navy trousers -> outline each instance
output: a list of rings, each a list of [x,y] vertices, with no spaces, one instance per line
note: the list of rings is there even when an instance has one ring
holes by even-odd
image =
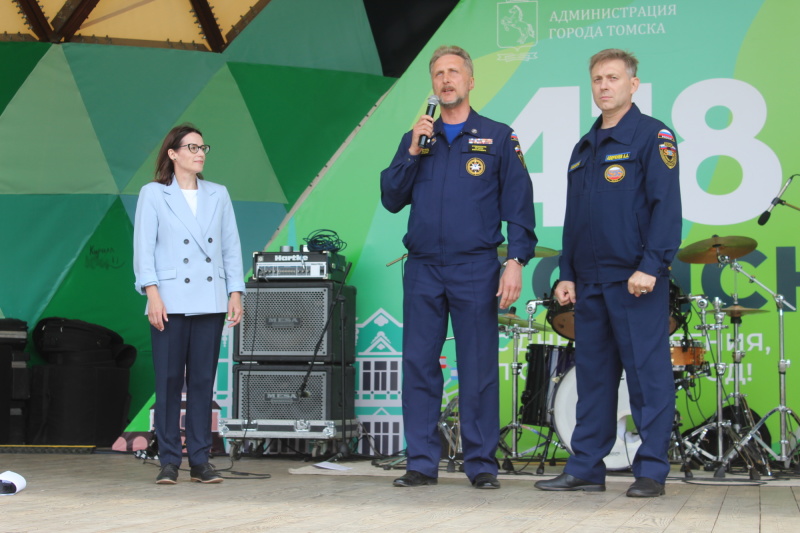
[[[669,348],[668,329],[669,283],[667,277],[658,278],[653,292],[637,298],[628,293],[627,281],[603,284],[578,284],[576,288],[575,321],[576,341],[575,356],[578,399],[576,424],[571,443],[573,454],[568,460],[564,472],[593,483],[605,483],[606,468],[603,459],[611,450],[616,439],[618,390],[621,373],[624,368],[630,397],[632,417],[641,438],[641,444],[632,462],[634,477],[646,477],[664,483],[669,471],[668,450],[675,409],[675,392]]]
[[[444,266],[420,264],[410,259],[405,266],[404,287],[403,370],[402,400],[404,427],[407,449],[407,470],[415,470],[431,477],[437,477],[441,451],[441,440],[437,425],[440,416],[443,388],[443,377],[439,359],[447,331],[449,315],[455,337],[459,390],[459,412],[465,473],[471,481],[480,473],[497,474],[495,454],[499,440],[498,338],[496,293],[499,281],[499,263],[495,257],[472,263]]]
[[[156,391],[155,416],[155,430],[158,441],[159,459],[162,466],[170,463],[180,466],[182,458],[182,447],[180,425],[181,398],[185,382],[186,386],[186,407],[185,430],[187,454],[190,466],[206,463],[212,446],[211,421],[214,383],[218,361],[225,313],[196,315],[169,314],[163,332],[151,326]]]

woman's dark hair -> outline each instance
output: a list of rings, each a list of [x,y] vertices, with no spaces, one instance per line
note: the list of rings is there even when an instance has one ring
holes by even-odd
[[[156,162],[156,171],[154,181],[166,185],[171,185],[174,172],[174,164],[168,153],[170,149],[177,151],[181,145],[182,140],[188,133],[196,133],[202,136],[202,133],[193,125],[189,123],[184,123],[173,128],[166,136],[159,151]],[[204,179],[201,173],[197,174],[198,179]]]

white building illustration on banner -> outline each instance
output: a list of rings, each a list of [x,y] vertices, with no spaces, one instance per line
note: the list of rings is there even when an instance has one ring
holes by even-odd
[[[371,440],[362,442],[360,453],[371,454],[378,452],[385,455],[391,455],[403,449],[403,436],[401,385],[402,381],[401,368],[401,360],[402,352],[395,347],[402,344],[402,324],[381,308],[363,322],[357,324],[356,394],[355,407],[357,416]]]

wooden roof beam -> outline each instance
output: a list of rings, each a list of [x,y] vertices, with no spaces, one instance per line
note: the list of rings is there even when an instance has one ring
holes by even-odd
[[[65,42],[69,42],[82,25],[100,0],[67,0],[62,8],[53,20],[53,26],[57,35]]]
[[[31,29],[39,41],[46,42],[58,42],[58,39],[49,23],[40,6],[36,0],[15,0]]]
[[[207,42],[211,50],[218,53],[222,52],[227,45],[224,40],[212,10],[209,4],[208,0],[190,0],[195,15]]]

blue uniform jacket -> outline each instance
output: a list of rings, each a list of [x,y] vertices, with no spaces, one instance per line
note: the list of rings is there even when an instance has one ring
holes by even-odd
[[[600,146],[596,146],[596,133],[602,122],[601,116],[573,150],[568,169],[568,193],[563,236],[563,249],[560,261],[560,279],[585,283],[606,283],[626,280],[637,270],[656,277],[668,275],[669,267],[680,244],[682,218],[677,147],[674,133],[661,122],[640,112],[635,103]]]
[[[173,178],[171,185],[167,186],[153,181],[142,187],[137,204],[134,229],[134,259],[135,289],[144,295],[144,286],[156,284],[168,313],[195,314],[227,312],[228,295],[233,291],[245,291],[240,240],[230,197],[225,186],[198,179],[198,194],[197,217],[194,216],[178,185],[177,180]]]
[[[508,255],[527,262],[533,256],[536,243],[532,185],[516,136],[509,126],[493,121],[472,111],[450,147],[444,133],[441,117],[434,122],[434,137],[419,157],[408,154],[412,132],[405,133],[391,165],[381,173],[381,202],[389,212],[396,213],[407,205],[411,205],[407,232],[403,240],[411,259],[417,259],[427,264],[444,265],[467,263],[497,255],[497,247],[504,242],[500,221],[507,221]]]

